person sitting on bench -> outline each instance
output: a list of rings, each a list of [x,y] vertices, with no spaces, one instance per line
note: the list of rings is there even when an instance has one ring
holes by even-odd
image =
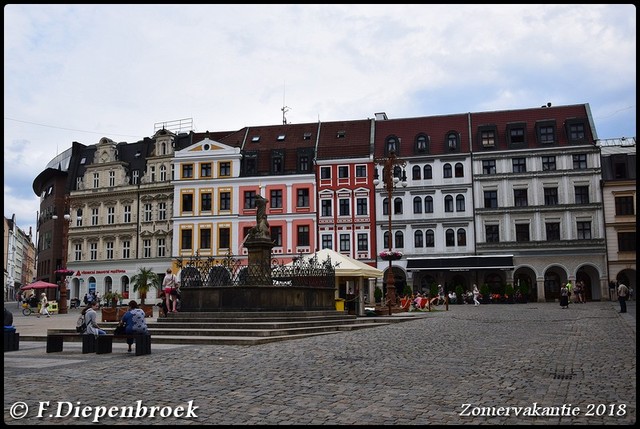
[[[89,303],[85,309],[83,309],[81,313],[85,316],[86,329],[84,334],[101,335],[106,335],[106,332],[99,327],[97,323],[97,313],[96,311],[99,307],[99,301],[93,301]]]
[[[145,315],[142,309],[138,308],[138,304],[135,300],[131,300],[128,305],[129,309],[123,316],[120,323],[124,325],[126,334],[148,334],[148,328],[145,319]],[[133,338],[127,338],[126,341],[128,345],[128,352],[132,351]]]

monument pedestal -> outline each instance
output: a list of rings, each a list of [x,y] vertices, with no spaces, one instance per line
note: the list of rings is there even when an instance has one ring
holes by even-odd
[[[248,250],[248,273],[246,283],[249,285],[258,286],[256,285],[272,286],[271,269],[271,252],[274,245],[270,238],[255,238],[251,237],[245,242],[245,246]]]

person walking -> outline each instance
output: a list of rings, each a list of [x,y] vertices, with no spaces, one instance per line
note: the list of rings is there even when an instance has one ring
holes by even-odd
[[[627,286],[621,283],[619,284],[617,291],[618,299],[620,306],[620,313],[626,313],[627,311],[626,302],[629,292],[629,290]]]
[[[50,314],[48,310],[48,301],[46,295],[47,294],[43,292],[41,295],[40,301],[41,307],[39,312],[37,316],[39,319],[40,315],[46,315],[46,317],[50,317]]]
[[[480,293],[476,284],[473,284],[473,296],[474,306],[479,306],[480,304],[480,302],[478,300]]]
[[[148,328],[145,319],[145,315],[143,309],[138,308],[138,304],[135,300],[131,300],[128,305],[129,309],[123,316],[120,323],[125,326],[125,334],[148,334]],[[128,352],[132,352],[132,345],[135,339],[131,338],[127,338],[126,341],[128,345]]]
[[[569,292],[566,283],[563,283],[560,290],[560,304],[561,308],[568,308],[569,302]]]

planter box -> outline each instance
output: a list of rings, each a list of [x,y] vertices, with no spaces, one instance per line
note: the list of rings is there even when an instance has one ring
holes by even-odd
[[[128,307],[119,307],[115,308],[109,307],[104,307],[101,309],[102,317],[102,322],[118,322],[126,312],[128,309]]]

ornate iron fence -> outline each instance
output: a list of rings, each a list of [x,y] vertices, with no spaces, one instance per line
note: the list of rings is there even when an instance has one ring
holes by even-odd
[[[328,257],[325,261],[320,261],[315,257],[296,256],[290,264],[284,264],[275,258],[270,261],[270,271],[266,271],[261,267],[247,265],[247,259],[240,260],[231,255],[215,257],[204,257],[197,255],[186,258],[177,258],[177,265],[181,272],[180,276],[181,288],[260,285],[308,287],[320,287],[335,288],[335,266]]]

